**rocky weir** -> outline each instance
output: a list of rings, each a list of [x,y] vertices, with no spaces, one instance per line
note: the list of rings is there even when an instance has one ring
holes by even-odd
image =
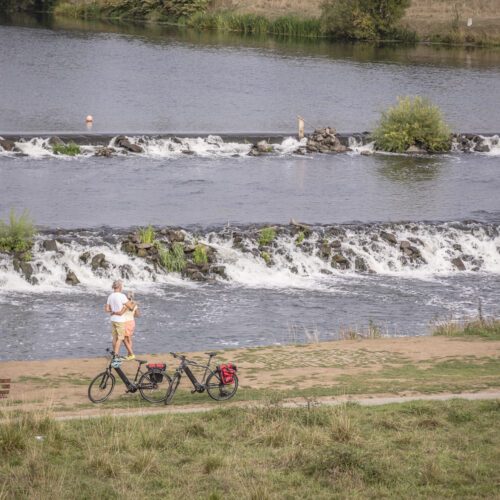
[[[431,224],[414,222],[395,224],[358,224],[315,226],[292,221],[286,225],[229,227],[201,231],[170,227],[149,227],[149,238],[145,241],[144,228],[117,234],[108,230],[42,232],[36,238],[28,260],[4,253],[0,255],[0,286],[5,289],[25,289],[55,290],[66,287],[83,288],[107,288],[110,280],[121,278],[137,285],[172,282],[205,283],[225,282],[244,286],[253,284],[256,275],[272,283],[287,283],[297,277],[303,281],[334,280],[338,275],[365,277],[383,275],[417,278],[458,273],[500,273],[500,225],[474,222]]]
[[[144,155],[154,157],[177,157],[186,155],[240,157],[245,156],[327,154],[351,153],[369,155],[379,152],[369,132],[357,133],[339,133],[332,127],[317,129],[300,141],[290,134],[223,134],[199,135],[195,134],[175,135],[149,135],[145,134],[129,135],[51,135],[47,136],[11,135],[0,137],[0,154],[15,157],[45,157],[50,156],[64,158],[79,156],[94,156],[106,158],[117,156],[134,155]],[[457,133],[451,136],[452,153],[479,153],[500,154],[500,134]],[[406,154],[429,154],[424,150],[412,145]]]

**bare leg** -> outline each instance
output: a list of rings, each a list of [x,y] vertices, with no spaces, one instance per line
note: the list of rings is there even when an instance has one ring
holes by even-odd
[[[113,340],[113,350],[116,356],[119,356],[119,352],[121,347],[122,340],[117,337],[116,336]]]
[[[133,353],[132,344],[132,340],[130,336],[125,336],[123,342],[128,352],[128,355],[132,355]]]

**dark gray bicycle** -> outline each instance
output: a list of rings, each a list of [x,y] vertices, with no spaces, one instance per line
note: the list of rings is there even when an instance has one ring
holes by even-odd
[[[173,376],[169,386],[164,400],[165,404],[169,404],[172,400],[179,385],[183,372],[187,375],[193,386],[191,393],[203,393],[205,390],[212,399],[219,401],[230,400],[236,393],[239,382],[236,373],[236,368],[233,364],[221,365],[217,366],[214,371],[210,366],[212,359],[218,354],[214,352],[205,353],[209,356],[208,364],[204,365],[188,359],[183,355],[173,352],[169,352],[173,357],[179,359],[180,363]],[[191,366],[205,369],[204,374],[200,382],[190,368]]]
[[[114,390],[116,379],[112,371],[116,372],[127,388],[126,393],[133,393],[139,391],[142,398],[151,403],[158,404],[165,401],[167,391],[171,383],[171,379],[166,373],[166,363],[153,363],[147,364],[147,361],[136,359],[138,365],[134,380],[130,380],[121,368],[123,360],[112,351],[106,348],[110,360],[109,364],[105,371],[96,376],[89,385],[88,392],[89,399],[94,403],[101,403],[107,400]],[[145,363],[147,370],[143,371],[142,367]]]

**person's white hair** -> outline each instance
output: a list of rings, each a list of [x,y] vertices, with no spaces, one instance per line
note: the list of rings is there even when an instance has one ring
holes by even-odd
[[[112,289],[115,290],[123,286],[123,284],[122,280],[115,280],[112,285]]]

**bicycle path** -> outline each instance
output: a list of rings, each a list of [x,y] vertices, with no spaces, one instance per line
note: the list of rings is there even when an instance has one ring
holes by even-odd
[[[349,396],[333,398],[320,398],[312,400],[299,399],[287,400],[278,404],[281,408],[303,408],[323,406],[336,406],[348,403],[357,404],[361,406],[380,406],[388,404],[398,404],[416,401],[446,401],[454,399],[477,400],[493,400],[500,399],[500,391],[485,391],[470,393],[445,393],[429,395],[423,394],[408,396],[365,396],[355,397]],[[191,405],[187,406],[167,406],[150,408],[125,410],[119,409],[82,411],[75,413],[56,414],[52,417],[58,421],[99,418],[108,416],[117,417],[130,417],[175,414],[202,413],[224,408],[264,408],[267,403],[256,401],[235,403],[223,403],[206,406]]]

